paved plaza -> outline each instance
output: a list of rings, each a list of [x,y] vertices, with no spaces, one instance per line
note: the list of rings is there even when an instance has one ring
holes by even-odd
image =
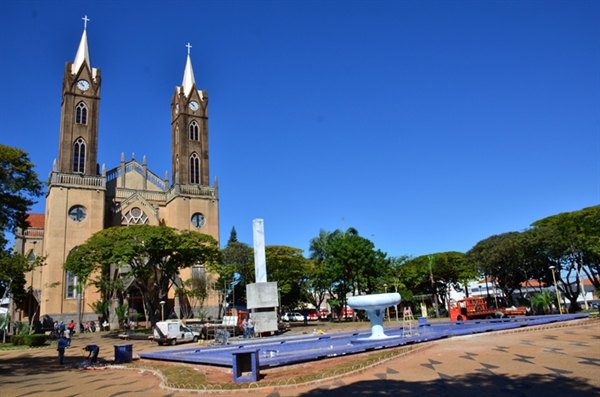
[[[317,396],[400,395],[421,394],[445,396],[568,396],[574,393],[584,396],[600,395],[600,320],[583,320],[512,331],[451,338],[428,344],[418,350],[375,365],[360,372],[304,385],[281,387],[268,387],[253,391],[221,391],[218,395],[257,396]],[[106,333],[78,335],[66,353],[66,366],[59,366],[55,349],[38,349],[0,352],[0,396],[118,396],[141,395],[149,397],[189,395],[197,392],[181,391],[161,387],[161,380],[149,371],[116,369],[80,370],[69,367],[82,362],[84,357],[81,348],[89,343],[96,343],[101,347],[100,358],[113,356],[115,344],[123,343]],[[132,341],[134,353],[174,348],[162,347],[146,341]]]

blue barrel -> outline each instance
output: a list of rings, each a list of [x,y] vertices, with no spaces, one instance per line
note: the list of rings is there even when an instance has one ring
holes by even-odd
[[[117,364],[128,363],[132,361],[133,351],[133,344],[123,344],[119,345],[114,345],[114,362]]]

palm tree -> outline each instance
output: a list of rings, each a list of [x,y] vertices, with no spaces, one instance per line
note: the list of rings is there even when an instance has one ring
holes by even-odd
[[[534,306],[543,310],[544,314],[550,313],[551,315],[553,312],[552,305],[556,298],[555,294],[546,289],[541,292],[536,294],[532,296],[531,301]]]

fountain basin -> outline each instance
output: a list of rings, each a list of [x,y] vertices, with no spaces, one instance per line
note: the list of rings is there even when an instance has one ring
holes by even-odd
[[[371,336],[368,338],[361,338],[358,340],[365,340],[384,339],[389,337],[384,332],[383,323],[386,307],[397,305],[401,301],[401,297],[399,293],[385,293],[383,294],[378,294],[355,296],[348,298],[348,305],[354,309],[366,310],[371,324]]]

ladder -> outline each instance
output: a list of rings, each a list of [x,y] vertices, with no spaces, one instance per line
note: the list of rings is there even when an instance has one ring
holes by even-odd
[[[403,318],[402,337],[404,338],[418,335],[417,327],[414,323],[414,317],[412,311],[410,307],[405,307],[403,313]]]

